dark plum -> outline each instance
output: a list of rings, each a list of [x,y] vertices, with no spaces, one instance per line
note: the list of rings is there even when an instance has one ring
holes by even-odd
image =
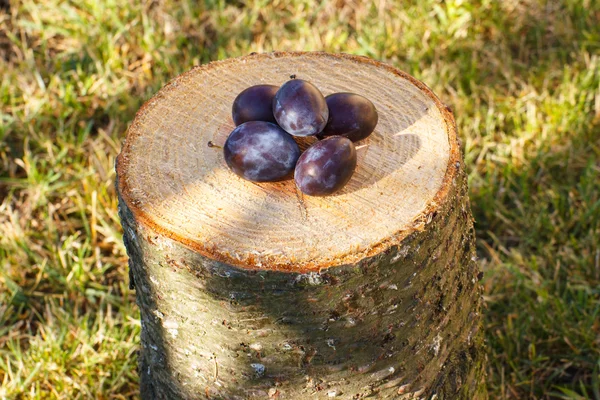
[[[232,117],[236,127],[245,122],[252,121],[263,121],[276,123],[272,108],[274,96],[279,88],[273,85],[256,85],[243,90],[236,98],[233,103],[232,110]]]
[[[360,95],[352,93],[335,93],[325,97],[329,111],[329,119],[324,129],[319,135],[320,138],[336,135],[344,136],[355,142],[363,139],[369,136],[373,132],[378,121],[378,114],[375,107],[371,101]]]
[[[313,196],[324,196],[332,194],[344,187],[350,179],[356,167],[357,161],[357,154],[353,143],[349,139],[339,136],[332,136],[316,143],[307,149],[300,157],[296,165],[294,177],[297,186],[303,193]]]
[[[325,99],[321,93],[315,86],[308,82],[300,79],[294,79],[285,83],[280,87],[275,96],[273,102],[273,113],[278,124],[287,132],[295,136],[311,136],[321,132],[327,122],[329,114]]]
[[[263,121],[250,121],[240,125],[233,130],[227,139],[223,149],[225,161],[232,171],[244,179],[256,182],[276,181],[284,178],[291,174],[300,155],[300,150],[293,138],[276,124]]]

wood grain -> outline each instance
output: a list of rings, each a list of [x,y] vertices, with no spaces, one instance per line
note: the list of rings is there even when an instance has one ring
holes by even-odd
[[[170,82],[140,110],[128,131],[126,142],[117,161],[120,194],[136,220],[210,258],[244,268],[272,270],[306,271],[355,262],[400,242],[409,234],[419,228],[444,198],[460,164],[460,157],[453,117],[444,105],[424,84],[394,68],[362,57],[321,53],[273,53],[248,56],[209,64],[195,68]],[[221,150],[207,145],[209,141],[221,146],[234,126],[231,117],[231,105],[237,94],[248,86],[259,84],[283,84],[292,74],[313,83],[326,95],[339,91],[354,92],[369,98],[379,111],[379,122],[374,133],[364,141],[357,143],[358,165],[355,175],[341,194],[319,198],[300,195],[292,181],[256,184],[239,178],[226,167]]]
[[[451,113],[425,85],[396,69],[365,58],[319,53],[275,53],[222,61],[197,68],[173,80],[142,108],[128,132],[127,141],[117,162],[119,210],[141,322],[139,370],[141,398],[154,400],[223,399],[364,399],[485,399],[485,356],[481,326],[482,292],[476,260],[473,221],[469,206],[467,182]],[[302,197],[291,182],[256,184],[242,180],[227,169],[220,150],[206,143],[222,144],[233,127],[229,111],[234,98],[244,87],[259,83],[283,84],[292,74],[315,83],[326,95],[338,91],[353,91],[372,99],[379,112],[379,124],[374,134],[358,147],[359,167],[348,187],[339,195],[324,198]],[[303,149],[314,139],[303,139]]]

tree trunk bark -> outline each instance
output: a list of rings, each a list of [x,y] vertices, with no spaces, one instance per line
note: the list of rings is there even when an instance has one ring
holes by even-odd
[[[124,230],[124,240],[130,259],[130,277],[141,313],[140,379],[142,399],[241,399],[260,398],[295,399],[317,398],[463,399],[486,398],[479,275],[475,260],[474,231],[468,200],[466,179],[452,115],[425,85],[392,68],[365,58],[317,53],[278,53],[251,56],[200,67],[174,80],[144,107],[130,128],[125,146],[117,161],[119,212]],[[170,158],[182,144],[198,150],[199,144],[222,139],[222,133],[231,130],[231,123],[211,131],[227,113],[239,87],[251,86],[243,71],[258,67],[273,82],[280,82],[290,70],[330,92],[343,90],[330,83],[331,75],[349,77],[343,87],[352,92],[360,76],[382,75],[370,82],[407,109],[420,106],[421,114],[386,106],[385,98],[375,97],[381,123],[360,162],[355,182],[339,196],[317,199],[297,196],[290,183],[257,185],[235,179],[210,148],[196,164],[194,152]],[[219,97],[221,92],[191,102],[188,92],[178,93],[178,87],[215,87],[207,81],[213,74],[233,88],[230,95]],[[273,209],[289,201],[289,208],[280,221],[295,232],[280,240],[270,232]],[[259,201],[268,205],[245,214],[238,208],[253,200],[238,199],[244,191],[267,192]],[[202,127],[190,130],[201,137],[196,144],[177,127],[167,129],[177,117]],[[156,143],[176,135],[175,143],[149,147],[143,138],[154,135]],[[417,149],[407,150],[407,142],[389,138],[414,135]],[[338,210],[346,205],[360,210],[349,218]],[[229,190],[237,184],[241,192],[212,194],[212,190]],[[216,118],[204,108],[224,109]],[[314,62],[330,64],[332,69],[315,68]],[[385,118],[399,112],[414,118]],[[214,161],[218,172],[203,172]],[[387,151],[398,153],[382,165]],[[389,86],[402,80],[403,90]],[[437,137],[445,137],[444,146],[436,144]],[[246,222],[256,230],[242,230]],[[182,112],[182,104],[194,104]],[[422,200],[413,201],[409,191]],[[373,200],[363,201],[373,191]],[[220,205],[227,213],[215,212]],[[382,174],[373,179],[373,170]]]

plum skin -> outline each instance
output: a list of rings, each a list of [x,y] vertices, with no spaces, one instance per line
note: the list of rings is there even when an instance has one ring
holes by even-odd
[[[352,177],[357,164],[357,154],[353,142],[347,138],[340,136],[332,136],[316,143],[307,149],[300,157],[297,162],[294,174],[294,179],[297,186],[304,194],[315,196],[326,196],[335,193],[344,187]]]
[[[379,117],[376,107],[370,100],[363,96],[353,93],[343,93],[332,93],[325,98],[329,112],[329,118],[323,130],[318,136],[320,139],[331,136],[337,135],[346,137],[354,142],[367,138],[376,128]]]
[[[278,124],[287,132],[295,136],[310,136],[315,135],[322,131],[326,124],[329,116],[329,111],[324,97],[317,87],[309,82],[299,79],[293,79],[285,83],[279,88],[273,100],[273,113]]]
[[[269,122],[261,121],[250,121],[240,125],[233,130],[227,139],[223,148],[225,161],[230,169],[239,176],[249,181],[258,182],[278,181],[290,176],[294,169],[300,154],[300,149],[292,137],[277,125]]]
[[[344,92],[331,94],[325,98],[329,109],[329,118],[327,123],[323,130],[317,137],[321,138],[337,135],[344,136],[355,142],[366,138],[373,132],[378,122],[378,113],[373,103],[363,96],[353,93],[347,93]]]
[[[280,87],[272,85],[256,85],[247,88],[238,94],[233,103],[232,110],[232,118],[236,127],[248,121],[263,121],[276,123],[272,108],[273,104],[273,98]]]

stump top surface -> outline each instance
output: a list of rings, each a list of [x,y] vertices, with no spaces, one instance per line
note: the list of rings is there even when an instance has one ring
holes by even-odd
[[[212,259],[247,268],[307,271],[356,262],[398,243],[408,234],[421,226],[437,204],[443,202],[455,173],[455,165],[460,159],[453,116],[425,85],[393,67],[362,57],[321,53],[271,53],[254,55],[207,64],[193,69],[171,81],[141,108],[128,131],[127,138],[117,162],[118,188],[123,200],[138,221]],[[363,95],[373,102],[379,114],[379,121],[374,133],[365,140],[357,142],[358,166],[349,184],[338,194],[326,197],[312,197],[300,194],[292,180],[274,183],[255,183],[243,180],[228,169],[220,148],[208,146],[208,141],[221,147],[234,127],[231,115],[232,102],[239,92],[253,84],[283,84],[292,74],[315,84],[325,96],[335,92],[352,92]]]

